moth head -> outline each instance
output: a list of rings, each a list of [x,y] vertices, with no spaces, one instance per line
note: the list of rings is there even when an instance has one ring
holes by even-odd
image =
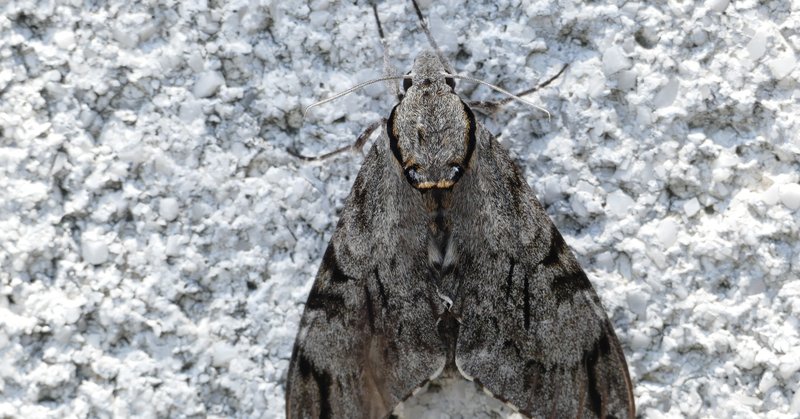
[[[406,78],[403,82],[403,87],[406,94],[408,94],[410,88],[415,87],[415,90],[426,91],[432,93],[444,91],[454,93],[455,81],[453,77],[447,77],[445,68],[440,59],[434,51],[430,50],[424,50],[416,57],[412,72],[412,78]]]
[[[443,66],[436,54],[431,51],[424,51],[417,58],[413,67],[411,83],[406,86],[406,92],[402,100],[393,110],[387,122],[387,130],[392,151],[406,179],[411,186],[421,191],[452,188],[469,169],[475,147],[476,125],[474,115],[467,105],[453,92],[453,79],[447,77]]]

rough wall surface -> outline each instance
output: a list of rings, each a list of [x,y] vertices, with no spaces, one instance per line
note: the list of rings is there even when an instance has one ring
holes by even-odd
[[[0,7],[0,417],[282,417],[284,380],[296,329],[311,282],[363,156],[355,153],[314,165],[290,157],[287,146],[315,155],[350,143],[368,124],[389,113],[395,98],[379,83],[302,115],[306,105],[382,73],[382,54],[369,4],[286,1],[176,2],[172,1],[34,2],[13,0]],[[646,417],[797,417],[800,412],[800,92],[800,3],[713,0],[654,2],[501,1],[484,4],[456,0],[422,4],[435,36],[459,72],[519,91],[571,64],[559,81],[527,98],[551,111],[552,119],[517,103],[484,121],[514,155],[602,297],[628,357],[639,411]],[[465,384],[427,391],[405,405],[406,416],[498,417],[510,411]],[[394,64],[405,74],[415,54],[427,45],[407,2],[378,4]],[[503,98],[498,94],[462,81],[456,91],[471,100]]]

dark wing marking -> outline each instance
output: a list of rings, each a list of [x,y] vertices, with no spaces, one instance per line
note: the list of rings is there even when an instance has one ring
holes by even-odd
[[[439,336],[436,322],[443,308],[432,285],[427,279],[426,217],[418,192],[411,190],[390,153],[386,134],[373,146],[360,171],[324,257],[307,302],[296,341],[287,378],[286,409],[287,418],[383,418],[415,389],[444,367],[446,351]]]
[[[458,284],[457,301],[452,310],[461,321],[456,350],[456,363],[463,375],[473,378],[499,399],[514,405],[524,414],[534,417],[634,417],[635,409],[627,366],[621,347],[598,297],[580,266],[505,150],[482,128],[477,153],[477,164],[454,188],[453,224],[452,233],[459,253],[456,265],[461,267],[451,281]]]

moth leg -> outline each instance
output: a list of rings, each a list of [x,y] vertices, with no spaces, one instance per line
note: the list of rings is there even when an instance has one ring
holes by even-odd
[[[478,111],[486,115],[491,115],[497,112],[503,106],[515,99],[509,97],[498,101],[477,101],[469,102],[469,105],[472,110]],[[560,70],[559,72],[545,81],[533,87],[515,94],[516,96],[521,97],[532,93],[549,85],[563,74],[567,68],[569,64],[565,64]]]
[[[287,152],[294,157],[307,161],[316,161],[325,160],[343,152],[354,150],[360,152],[364,145],[369,139],[372,133],[380,126],[386,123],[386,119],[380,119],[371,124],[357,137],[356,141],[352,144],[318,156],[305,156],[299,153],[295,150],[291,148],[287,148]]]
[[[446,72],[451,74],[455,74],[454,70],[444,56],[430,32],[429,28],[417,3],[416,0],[412,0],[412,3],[418,18],[421,28],[424,32],[428,40],[430,45],[437,55],[440,61],[445,68]]]
[[[373,3],[373,11],[376,22],[380,40],[383,51],[383,76],[391,76],[399,74],[396,69],[391,63],[389,57],[388,46],[382,27],[379,17],[376,4]],[[393,80],[387,80],[386,83],[392,93],[400,100],[404,97],[401,93],[397,83]]]

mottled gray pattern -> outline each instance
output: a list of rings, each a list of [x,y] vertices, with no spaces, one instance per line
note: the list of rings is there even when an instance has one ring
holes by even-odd
[[[426,215],[420,194],[407,184],[388,148],[388,139],[384,136],[372,148],[356,180],[307,302],[290,368],[287,389],[287,416],[293,418],[308,417],[335,418],[384,417],[401,400],[445,364],[445,352],[435,325],[443,307],[427,274],[427,240]]]
[[[633,403],[626,363],[617,339],[595,292],[579,265],[508,155],[484,129],[480,131],[475,164],[453,189],[453,206],[449,213],[452,220],[452,235],[458,255],[453,273],[443,278],[447,290],[455,295],[453,312],[461,322],[457,341],[456,360],[461,372],[479,382],[495,395],[531,416],[580,417],[633,417]]]
[[[494,395],[532,417],[634,417],[634,406],[631,385],[623,352],[598,297],[580,266],[509,156],[454,92],[436,52],[426,51],[418,56],[412,72],[413,82],[391,114],[381,138],[373,145],[355,182],[308,299],[292,357],[287,385],[287,416],[291,418],[382,418],[426,381],[442,373],[462,375],[477,382]]]

